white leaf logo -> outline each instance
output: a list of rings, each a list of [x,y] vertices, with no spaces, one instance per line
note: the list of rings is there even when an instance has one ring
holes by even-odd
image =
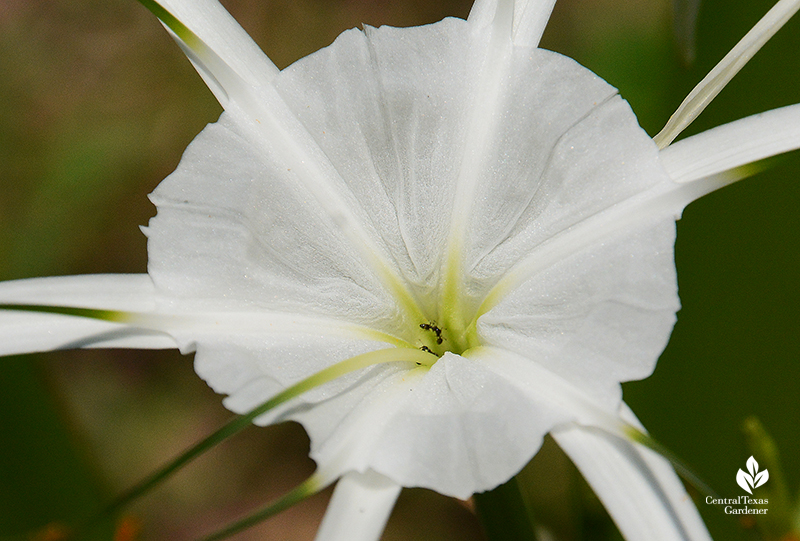
[[[738,471],[736,477],[737,484],[748,493],[752,495],[752,489],[759,487],[766,483],[769,478],[768,470],[758,471],[759,465],[752,455],[747,461],[746,465],[749,472],[749,474],[740,469]]]

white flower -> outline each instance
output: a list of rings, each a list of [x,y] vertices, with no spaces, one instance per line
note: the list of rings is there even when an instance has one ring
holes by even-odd
[[[206,128],[188,148],[179,167],[151,196],[159,211],[148,227],[149,275],[81,276],[7,282],[0,287],[0,355],[70,347],[176,347],[196,354],[196,369],[235,412],[245,413],[295,383],[311,377],[312,389],[257,419],[262,424],[295,418],[309,431],[317,488],[341,478],[319,534],[319,539],[376,539],[402,486],[423,486],[460,498],[495,487],[519,472],[550,432],[593,487],[628,540],[708,539],[705,527],[668,462],[628,438],[628,427],[639,423],[621,401],[620,382],[649,376],[671,332],[678,304],[673,256],[674,220],[689,202],[744,175],[741,166],[800,146],[800,105],[765,113],[668,145],[745,61],[800,5],[798,1],[782,0],[693,94],[654,144],[614,88],[568,58],[536,48],[554,1],[477,0],[468,21],[449,19],[423,28],[350,30],[332,45],[280,72],[214,0],[170,0],[151,7],[169,27],[226,110],[219,122]],[[15,304],[82,308],[72,314],[12,310]]]

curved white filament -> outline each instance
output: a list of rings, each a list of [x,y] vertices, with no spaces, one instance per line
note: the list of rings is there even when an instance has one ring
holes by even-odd
[[[800,0],[780,0],[737,44],[688,95],[670,118],[665,126],[653,139],[660,148],[665,148],[692,122],[756,53],[800,8]]]

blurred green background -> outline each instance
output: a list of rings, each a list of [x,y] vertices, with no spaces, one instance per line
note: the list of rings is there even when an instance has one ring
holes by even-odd
[[[146,242],[139,229],[156,211],[145,196],[175,167],[185,146],[221,109],[161,26],[134,0],[0,0],[0,279],[80,273],[146,271]],[[747,416],[756,415],[776,441],[791,494],[796,498],[800,481],[800,298],[800,157],[795,153],[778,161],[774,168],[691,204],[679,223],[676,256],[683,307],[671,341],[652,377],[625,385],[625,398],[652,434],[684,460],[723,497],[740,495],[734,476],[751,454],[740,426]],[[0,537],[38,531],[38,539],[58,539],[61,525],[84,515],[229,418],[219,399],[193,372],[190,359],[174,352],[82,351],[3,359],[0,374]],[[704,0],[699,12],[695,62],[687,67],[681,60],[672,30],[669,0],[559,0],[541,46],[572,56],[620,89],[651,136],[658,131],[686,94],[773,4],[770,0]],[[312,471],[304,431],[294,424],[250,430],[208,454],[131,508],[117,539],[195,539],[293,487]],[[280,68],[330,43],[342,30],[363,24],[409,26],[467,14],[471,1],[375,0],[238,0],[223,2]],[[727,87],[686,133],[693,133],[754,113],[800,101],[800,18],[789,23]],[[523,475],[538,517],[563,540],[619,538],[571,466],[550,442]],[[480,529],[468,506],[422,489],[404,491],[383,539],[454,540],[481,539]],[[311,540],[326,503],[325,492],[235,539]],[[752,522],[729,518],[710,506],[699,504],[715,540],[761,540]],[[110,524],[94,538],[111,539]]]

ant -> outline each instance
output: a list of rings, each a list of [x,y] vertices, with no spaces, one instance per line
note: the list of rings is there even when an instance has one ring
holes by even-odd
[[[443,343],[443,339],[441,335],[442,331],[438,326],[433,323],[428,324],[424,323],[419,325],[421,329],[433,331],[437,338],[436,343],[441,344]]]

